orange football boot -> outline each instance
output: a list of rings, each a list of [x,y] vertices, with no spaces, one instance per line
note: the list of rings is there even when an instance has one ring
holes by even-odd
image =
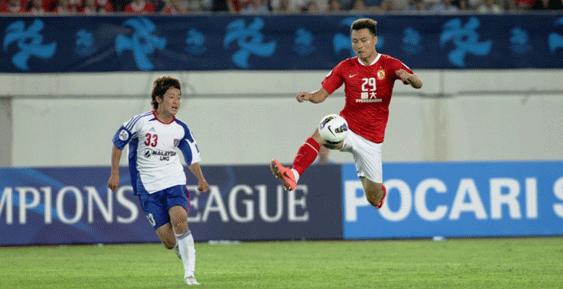
[[[297,185],[293,171],[289,168],[280,165],[278,161],[274,159],[274,160],[271,161],[270,166],[272,172],[276,178],[278,178],[281,182],[283,186],[286,191],[293,191]]]

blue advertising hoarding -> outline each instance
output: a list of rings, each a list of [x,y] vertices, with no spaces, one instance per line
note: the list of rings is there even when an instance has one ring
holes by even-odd
[[[0,245],[70,244],[103,243],[158,242],[158,238],[144,215],[137,197],[133,195],[126,167],[121,169],[121,183],[117,193],[107,189],[110,167],[79,168],[12,168],[0,169]],[[340,196],[340,166],[313,166],[310,173],[327,176],[329,181],[312,183],[302,182],[293,193],[286,193],[271,173],[268,166],[204,166],[202,169],[210,186],[209,193],[196,193],[196,179],[188,172],[188,189],[191,196],[191,207],[188,217],[189,226],[196,241],[217,240],[276,240],[299,239],[341,239],[342,227]]]
[[[384,206],[378,211],[367,202],[353,164],[335,165],[314,165],[309,168],[294,192],[285,192],[266,166],[206,166],[202,168],[210,185],[209,193],[196,192],[196,181],[192,174],[187,173],[191,205],[188,221],[196,241],[219,240],[284,240],[426,238],[435,236],[460,237],[550,236],[563,234],[563,162],[462,162],[458,163],[384,163],[384,182],[389,192]],[[141,210],[137,196],[133,196],[126,167],[121,169],[121,185],[117,192],[108,191],[106,185],[110,167],[79,167],[75,168],[0,168],[0,245],[70,244],[160,242]]]
[[[141,211],[137,196],[133,196],[127,172],[121,169],[122,184],[117,192],[111,192],[107,187],[109,168],[10,168],[0,169],[0,245],[66,244],[81,243],[140,242],[152,242],[158,240]]]
[[[563,235],[563,162],[478,162],[474,163],[392,163],[383,165],[384,181],[388,194],[385,205],[378,211],[367,203],[353,165],[344,165],[342,170],[343,176],[343,205],[344,239],[399,238],[423,238],[436,236],[457,237],[524,236]]]
[[[351,22],[362,17],[370,17],[378,21],[378,51],[398,58],[413,69],[499,69],[522,68],[563,68],[563,16],[555,14],[523,14],[519,15],[378,15],[236,16],[229,15],[159,16],[52,16],[30,17],[0,17],[0,35],[3,44],[0,72],[28,73],[77,72],[242,70],[330,70],[341,61],[354,55],[351,46],[349,32]]]
[[[225,239],[246,240],[342,239],[342,209],[340,201],[340,175],[340,166],[317,165],[310,167],[310,174],[323,176],[322,182],[312,179],[302,181],[293,192],[285,192],[280,183],[272,174],[268,166],[232,166],[207,168],[204,172],[211,187],[208,193],[198,193],[195,185],[188,187],[192,201],[188,219],[189,226],[193,231],[196,239],[209,240]],[[196,179],[188,173],[189,183],[196,184]]]

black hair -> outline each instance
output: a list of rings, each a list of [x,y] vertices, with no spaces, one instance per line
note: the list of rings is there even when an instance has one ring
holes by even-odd
[[[169,76],[161,76],[154,81],[154,84],[152,92],[152,99],[151,103],[154,109],[158,109],[158,103],[155,98],[159,95],[162,99],[164,94],[167,90],[171,88],[176,88],[180,90],[181,90],[181,85],[179,80],[173,77]]]
[[[377,21],[367,18],[361,18],[363,19],[358,19],[353,22],[351,26],[351,33],[353,29],[354,30],[358,30],[362,29],[367,28],[369,31],[374,37],[377,36]]]

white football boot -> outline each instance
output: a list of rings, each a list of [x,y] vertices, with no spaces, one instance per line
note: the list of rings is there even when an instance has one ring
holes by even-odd
[[[185,283],[188,285],[200,285],[200,283],[198,283],[195,277],[195,276],[191,275],[193,276],[189,276],[185,277]]]

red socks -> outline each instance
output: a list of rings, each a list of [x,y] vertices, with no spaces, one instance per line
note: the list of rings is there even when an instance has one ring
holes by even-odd
[[[299,173],[300,177],[306,169],[315,161],[318,155],[320,149],[320,145],[312,138],[308,138],[305,142],[299,149],[293,163],[293,168]]]

